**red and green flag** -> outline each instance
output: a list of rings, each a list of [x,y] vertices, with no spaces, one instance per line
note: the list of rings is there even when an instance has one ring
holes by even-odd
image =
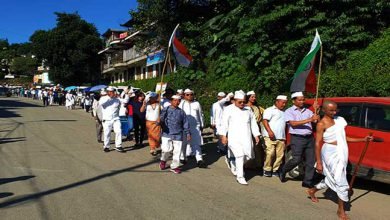
[[[307,92],[316,93],[316,76],[314,71],[316,54],[320,50],[322,43],[319,35],[317,29],[316,32],[315,37],[312,43],[310,51],[308,53],[301,62],[291,81],[290,90],[290,92],[301,92],[305,91]]]

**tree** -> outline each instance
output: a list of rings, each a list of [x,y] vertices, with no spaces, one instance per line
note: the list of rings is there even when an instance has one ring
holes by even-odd
[[[37,59],[30,57],[26,56],[22,56],[20,57],[15,57],[12,61],[10,65],[10,69],[12,73],[19,75],[28,75],[32,76],[36,72],[38,64],[37,61]]]
[[[100,76],[100,61],[97,55],[98,51],[102,48],[102,42],[95,26],[85,21],[76,13],[71,14],[63,13],[55,13],[57,16],[57,23],[56,27],[48,31],[40,30],[36,31],[30,38],[33,51],[39,59],[44,59],[48,62],[46,64],[50,67],[49,78],[56,83],[60,83],[66,85],[79,85],[85,83],[93,83],[98,81]]]

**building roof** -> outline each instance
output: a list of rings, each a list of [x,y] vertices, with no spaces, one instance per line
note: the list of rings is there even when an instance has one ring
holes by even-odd
[[[112,33],[113,32],[120,33],[128,31],[126,30],[113,29],[109,28],[110,29],[106,29],[108,30],[101,35],[104,37],[109,37]]]

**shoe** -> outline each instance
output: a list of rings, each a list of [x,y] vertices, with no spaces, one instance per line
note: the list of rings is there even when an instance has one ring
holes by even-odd
[[[121,147],[116,147],[115,150],[122,153],[125,153],[125,150]]]
[[[201,160],[197,162],[198,167],[201,168],[207,168],[207,164],[202,160]]]
[[[184,165],[188,163],[187,162],[186,160],[180,160],[180,164]]]
[[[274,171],[272,174],[273,177],[279,177],[279,172],[278,171]]]
[[[161,170],[165,170],[166,168],[166,162],[164,161],[160,161],[160,164],[159,165]]]
[[[98,143],[103,143],[103,141],[99,140],[98,139]]]
[[[110,151],[109,148],[104,148],[104,152],[109,152]]]
[[[286,173],[282,171],[279,173],[279,178],[282,183],[286,182],[287,181],[286,178]]]
[[[176,174],[180,174],[181,172],[180,168],[173,168],[175,169],[171,169],[170,171]]]
[[[149,153],[153,156],[157,156],[157,152],[156,151],[152,151]]]
[[[239,184],[244,185],[248,185],[248,184],[245,179],[246,178],[241,177],[236,179]]]
[[[264,171],[264,176],[267,177],[272,177],[272,172],[270,171]]]

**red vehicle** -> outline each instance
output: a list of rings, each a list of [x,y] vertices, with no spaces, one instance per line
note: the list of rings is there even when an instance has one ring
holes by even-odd
[[[336,102],[338,105],[338,111],[337,115],[342,116],[347,122],[346,132],[347,136],[359,138],[365,137],[372,131],[375,140],[369,144],[368,149],[362,162],[357,176],[360,177],[386,183],[390,183],[390,97],[335,97],[331,98],[318,98],[318,104],[320,107],[325,100],[330,100]],[[349,162],[351,166],[347,168],[351,172],[357,163],[365,145],[364,141],[356,143],[348,143],[349,149]],[[313,111],[312,104],[314,103],[314,99],[307,99],[304,104]],[[289,175],[294,177],[294,172],[300,172],[296,170]]]

